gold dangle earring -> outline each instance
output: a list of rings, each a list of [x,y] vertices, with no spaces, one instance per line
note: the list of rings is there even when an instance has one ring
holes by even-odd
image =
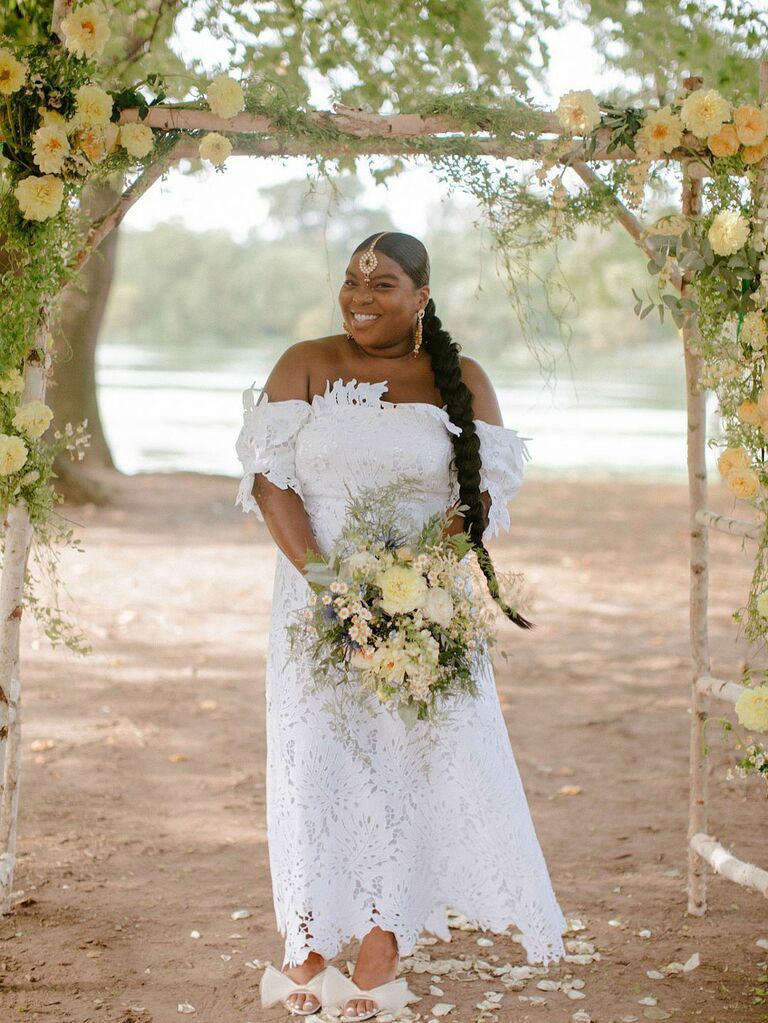
[[[418,355],[421,346],[423,333],[423,321],[425,313],[424,309],[420,309],[417,314],[417,323],[414,338],[414,343],[413,354],[414,356]]]
[[[353,335],[346,321],[343,321],[343,326],[347,340],[351,342],[355,340]]]

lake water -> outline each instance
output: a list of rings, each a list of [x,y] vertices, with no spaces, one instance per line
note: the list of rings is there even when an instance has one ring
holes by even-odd
[[[559,368],[557,382],[545,385],[535,364],[497,371],[486,360],[482,360],[495,384],[506,425],[525,437],[533,460],[527,464],[528,475],[553,475],[684,479],[686,474],[686,431],[684,367],[682,353],[672,345],[595,354],[572,352],[573,370]],[[118,468],[127,473],[180,470],[237,476],[241,468],[233,450],[242,419],[242,390],[254,383],[262,386],[274,358],[262,365],[253,350],[180,351],[162,348],[104,345],[99,347],[97,378],[103,423]],[[718,427],[715,397],[708,395],[708,433],[717,436]],[[707,452],[708,469],[715,472],[715,450]]]

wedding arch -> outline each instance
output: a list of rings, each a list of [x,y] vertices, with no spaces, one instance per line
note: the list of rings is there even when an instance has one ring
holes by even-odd
[[[706,865],[738,884],[768,895],[768,871],[735,858],[708,830],[707,751],[704,733],[711,698],[735,707],[739,721],[752,731],[768,731],[768,686],[747,677],[738,682],[711,676],[708,633],[708,530],[715,529],[760,543],[747,605],[734,615],[751,640],[765,644],[768,627],[768,530],[766,526],[768,407],[768,319],[768,121],[764,110],[746,105],[736,108],[696,77],[686,78],[678,100],[658,111],[606,107],[586,91],[566,93],[555,112],[538,111],[517,101],[495,107],[444,96],[433,101],[429,112],[378,115],[338,105],[331,111],[296,111],[245,103],[241,84],[221,74],[211,83],[206,103],[163,105],[161,89],[150,105],[137,89],[109,95],[94,83],[95,63],[107,27],[92,5],[55,0],[48,51],[26,54],[0,47],[0,86],[10,111],[27,84],[75,112],[68,122],[56,108],[30,120],[30,103],[0,126],[13,187],[0,192],[0,212],[13,259],[0,289],[0,492],[5,518],[0,620],[0,913],[11,911],[19,792],[21,680],[19,646],[22,609],[40,605],[31,592],[27,565],[33,531],[46,545],[73,539],[49,527],[55,495],[51,483],[52,456],[65,448],[82,458],[85,429],[69,427],[44,440],[51,414],[43,400],[51,367],[48,335],[58,296],[137,200],[180,159],[200,156],[221,167],[229,155],[296,156],[349,161],[363,155],[427,156],[461,184],[465,159],[480,176],[474,195],[492,194],[486,210],[502,261],[510,268],[513,227],[545,225],[556,236],[589,214],[619,221],[646,255],[659,297],[648,304],[636,294],[638,315],[667,311],[680,329],[685,359],[689,498],[691,699],[688,912],[706,913]],[[717,463],[730,490],[760,513],[753,522],[716,515],[707,508],[705,385],[717,390],[729,445]],[[681,171],[681,216],[647,228],[631,207],[641,208],[646,173],[659,162]],[[79,218],[76,198],[86,181],[98,179],[99,166],[136,174],[108,211],[90,224]],[[491,187],[483,176],[489,157],[535,165],[542,196],[504,175]],[[759,742],[742,740],[741,770],[768,778],[768,758]],[[568,168],[587,186],[571,196],[561,179]],[[768,101],[768,62],[760,65],[760,104]],[[61,622],[54,617],[48,635],[62,639]],[[604,179],[594,167],[622,168]]]

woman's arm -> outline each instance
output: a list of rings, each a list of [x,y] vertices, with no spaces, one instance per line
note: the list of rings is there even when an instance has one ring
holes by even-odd
[[[252,493],[260,509],[266,525],[276,544],[297,569],[304,574],[307,548],[322,554],[313,531],[309,516],[300,495],[290,488],[284,489],[271,482],[267,476],[256,473]],[[271,401],[296,399],[309,402],[309,378],[307,370],[306,349],[311,342],[299,342],[286,350],[274,366],[263,388]]]

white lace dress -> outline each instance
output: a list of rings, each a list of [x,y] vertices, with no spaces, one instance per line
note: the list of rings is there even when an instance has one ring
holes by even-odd
[[[286,941],[284,966],[302,962],[311,949],[332,960],[351,938],[361,938],[376,924],[395,933],[401,957],[409,954],[423,930],[449,941],[448,906],[481,929],[500,932],[516,924],[529,964],[558,961],[565,953],[561,936],[565,925],[535,831],[500,706],[490,658],[480,658],[477,669],[479,697],[454,697],[439,725],[419,721],[408,732],[396,711],[373,700],[369,712],[332,694],[338,689],[311,687],[313,664],[299,655],[289,656],[285,626],[290,610],[305,606],[311,591],[303,576],[278,548],[266,673],[267,745],[267,832],[276,921]],[[380,398],[388,384],[338,380],[311,401],[254,399],[253,388],[244,392],[244,424],[236,445],[245,472],[236,501],[264,521],[251,492],[256,472],[282,488],[293,488],[303,499],[320,549],[327,553],[341,523],[348,492],[405,474],[420,476],[424,486],[414,510],[423,520],[459,500],[449,433],[460,433],[444,409],[427,403],[390,403]],[[526,445],[514,430],[475,421],[481,444],[481,487],[492,499],[485,540],[510,524],[507,503],[522,485]]]

